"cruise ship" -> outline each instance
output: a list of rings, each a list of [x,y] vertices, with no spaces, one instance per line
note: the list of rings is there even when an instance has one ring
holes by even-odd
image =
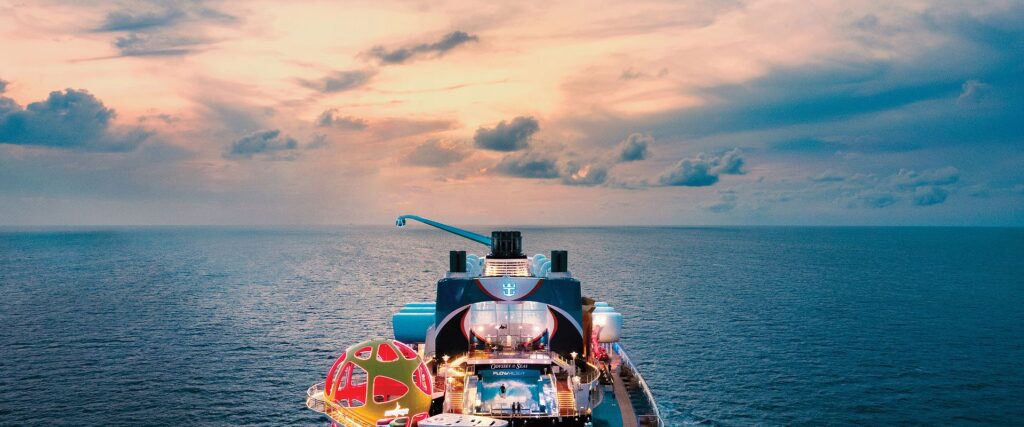
[[[392,316],[394,339],[376,338],[356,343],[346,349],[330,367],[324,381],[310,386],[306,394],[306,407],[324,414],[332,426],[351,427],[376,426],[494,426],[664,426],[654,396],[619,342],[623,319],[609,304],[585,297],[580,282],[569,272],[568,253],[562,249],[530,256],[524,255],[520,231],[493,231],[489,237],[413,215],[402,215],[396,223],[400,228],[413,219],[486,246],[490,252],[483,258],[458,249],[449,253],[449,272],[437,282],[435,301],[408,303]]]

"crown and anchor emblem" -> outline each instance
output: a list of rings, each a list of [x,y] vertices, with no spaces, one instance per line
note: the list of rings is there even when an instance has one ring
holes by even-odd
[[[517,285],[514,279],[510,278],[512,277],[505,276],[501,285],[503,295],[507,297],[512,297],[516,295],[517,291]]]

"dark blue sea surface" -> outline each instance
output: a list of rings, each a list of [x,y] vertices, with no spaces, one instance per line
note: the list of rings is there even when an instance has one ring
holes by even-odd
[[[704,424],[714,425],[981,424],[1021,425],[1024,413],[1024,229],[961,228],[524,228],[524,245],[530,254],[568,248],[572,273],[582,280],[586,294],[610,303],[626,316],[624,345],[652,387],[669,425]],[[386,227],[268,229],[212,228],[11,229],[0,231],[0,425],[325,425],[325,418],[304,408],[304,390],[324,376],[335,356],[358,339],[390,335],[390,315],[406,302],[432,300],[434,283],[446,270],[448,249],[468,249],[482,255],[484,247],[418,225],[402,230]]]

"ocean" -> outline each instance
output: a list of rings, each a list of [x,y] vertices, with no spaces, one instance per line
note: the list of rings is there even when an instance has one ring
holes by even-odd
[[[568,249],[570,270],[583,282],[585,294],[609,303],[625,316],[623,345],[651,386],[669,425],[1021,425],[1024,415],[1024,228],[817,228],[782,227],[624,228],[522,228],[528,254]],[[0,425],[153,426],[200,425],[327,425],[326,418],[304,408],[305,388],[323,379],[334,358],[347,346],[368,337],[391,335],[390,316],[407,302],[432,300],[434,284],[447,268],[448,250],[463,249],[482,255],[485,247],[417,224],[406,227],[239,228],[207,227],[0,229]]]

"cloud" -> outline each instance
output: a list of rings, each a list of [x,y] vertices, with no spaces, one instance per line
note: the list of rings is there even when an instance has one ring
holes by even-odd
[[[515,117],[511,122],[502,121],[493,128],[489,128],[481,127],[476,130],[474,137],[475,145],[480,148],[497,151],[515,151],[527,148],[529,139],[539,130],[539,123],[535,118],[526,116]]]
[[[336,71],[322,78],[315,80],[300,79],[299,82],[302,86],[324,93],[334,93],[346,91],[358,88],[368,83],[377,72],[373,70],[352,70],[348,71]]]
[[[926,170],[920,173],[913,170],[900,169],[896,174],[889,178],[890,182],[897,187],[903,189],[914,188],[924,186],[948,185],[957,183],[959,180],[959,170],[953,166],[948,166],[938,169]]]
[[[653,77],[660,78],[665,77],[668,73],[668,68],[662,68],[656,73],[652,75],[641,71],[636,71],[634,68],[630,67],[623,70],[620,75],[619,79],[624,81],[635,80],[645,78],[649,78]]]
[[[706,158],[700,155],[696,158],[692,159],[682,159],[672,168],[666,171],[657,178],[657,182],[662,185],[673,186],[711,186],[719,181],[718,175],[711,172],[711,165]]]
[[[684,158],[657,177],[656,182],[661,185],[668,186],[687,186],[696,187],[713,185],[719,181],[719,176],[725,174],[743,174],[742,168],[744,161],[739,149],[734,149],[720,156],[714,156],[701,153],[694,158]]]
[[[129,151],[135,148],[152,134],[141,128],[130,128],[122,130],[114,130],[111,123],[116,116],[115,111],[107,107],[97,98],[85,90],[66,89],[64,92],[58,91],[51,92],[46,100],[29,104],[23,109],[10,98],[0,97],[0,143],[20,145],[33,145],[57,148],[108,152]]]
[[[649,155],[648,145],[654,142],[654,138],[644,133],[633,133],[617,144],[610,150],[593,161],[587,161],[573,160],[567,161],[561,169],[562,182],[567,185],[588,186],[595,186],[608,183],[611,176],[611,171],[617,164],[621,163],[645,160]],[[622,188],[641,188],[631,185],[624,185],[625,183],[616,180],[613,184]]]
[[[816,176],[808,178],[812,181],[817,182],[837,182],[844,181],[847,177],[835,172],[828,170]]]
[[[441,119],[424,119],[400,117],[366,118],[341,115],[337,109],[327,109],[315,121],[316,126],[322,128],[330,128],[350,132],[369,132],[374,139],[387,140],[425,134],[453,129],[459,124],[453,120]]]
[[[336,109],[330,109],[323,112],[316,121],[316,125],[320,127],[331,127],[344,130],[360,131],[366,129],[368,125],[367,120],[351,116],[341,116]]]
[[[632,67],[623,70],[620,76],[620,80],[631,80],[638,79],[644,76],[644,74],[640,72],[634,71]]]
[[[314,134],[311,139],[309,143],[306,145],[306,149],[317,149],[326,148],[329,144],[329,142],[326,135],[320,134]]]
[[[894,174],[882,177],[871,174],[858,174],[840,179],[818,180],[818,182],[835,184],[835,189],[853,194],[842,197],[846,200],[845,206],[852,208],[882,208],[894,205],[901,200],[908,199],[916,206],[927,206],[945,203],[949,194],[949,188],[959,182],[960,172],[956,167],[948,166],[919,172],[913,170],[901,169]]]
[[[719,198],[716,202],[703,206],[708,210],[715,213],[724,213],[733,210],[737,205],[737,196],[735,191],[727,190],[719,194]]]
[[[1,79],[0,80],[0,94],[3,94],[6,90],[6,89],[9,84],[9,82],[5,80]]]
[[[604,164],[596,163],[588,163],[584,164],[573,161],[568,161],[561,172],[561,178],[563,183],[567,185],[590,186],[594,186],[604,184],[607,180],[609,176],[609,166]]]
[[[495,168],[500,174],[528,178],[559,178],[563,184],[573,186],[593,186],[606,185],[617,188],[628,189],[640,189],[648,187],[652,184],[642,179],[617,179],[611,175],[616,164],[647,159],[648,153],[648,144],[655,141],[649,134],[633,133],[609,150],[602,154],[594,156],[592,160],[571,159],[567,160],[561,159],[549,150],[531,149],[523,152],[506,155]],[[656,185],[673,186],[708,186],[717,183],[720,175],[737,175],[745,173],[742,169],[744,161],[738,148],[716,156],[710,156],[703,153],[692,159],[683,159],[676,165],[656,178]],[[506,129],[510,126],[503,122],[493,130]]]
[[[877,208],[875,209],[891,206],[897,202],[897,198],[892,192],[881,190],[873,190],[860,193],[847,201],[847,207],[855,208],[858,207]]]
[[[922,80],[912,83],[895,82],[901,78],[891,65],[882,63],[850,63],[830,68],[779,69],[764,77],[739,85],[724,85],[709,90],[706,94],[709,98],[723,99],[723,103],[687,115],[684,121],[694,127],[694,133],[707,135],[724,131],[755,130],[799,124],[823,122],[893,109],[924,100],[948,96],[956,91],[956,86],[950,82]]]
[[[727,152],[720,158],[715,161],[717,163],[711,172],[718,174],[741,175],[745,173],[742,169],[744,164],[744,160],[739,149],[736,148]]]
[[[412,165],[440,168],[462,160],[469,156],[469,149],[463,144],[446,140],[434,139],[430,139],[414,148],[404,159],[405,163]]]
[[[617,145],[615,149],[617,161],[624,162],[638,161],[646,159],[648,155],[648,145],[655,141],[649,134],[633,133]]]
[[[943,203],[946,199],[948,195],[947,191],[937,186],[927,186],[923,187],[919,187],[915,190],[913,200],[915,205],[922,206],[929,206]]]
[[[506,155],[499,163],[496,169],[501,174],[518,177],[546,179],[559,178],[563,184],[573,186],[596,186],[608,184],[621,188],[644,188],[643,184],[636,185],[618,180],[611,181],[611,170],[619,163],[643,160],[648,156],[648,144],[655,140],[650,136],[642,133],[635,133],[630,135],[614,147],[601,154],[592,156],[591,160],[581,159],[561,159],[551,150],[531,149],[523,152]],[[510,123],[502,122],[492,129],[480,128],[477,132],[476,145],[492,149],[496,146],[504,149],[498,151],[511,151],[530,148],[527,143],[529,136],[537,130],[536,120],[525,117],[518,117]]]
[[[375,137],[383,140],[413,136],[448,130],[452,129],[458,126],[458,122],[452,120],[442,119],[421,119],[393,117],[370,121],[370,130]]]
[[[992,96],[992,86],[977,80],[971,79],[963,83],[960,94],[957,99],[957,104],[977,104],[981,103]]]
[[[279,129],[261,131],[245,136],[233,143],[225,154],[225,157],[232,158],[251,158],[257,155],[268,155],[275,159],[281,159],[290,160],[294,158],[294,150],[298,149],[298,144],[296,140],[290,137],[282,135]],[[280,156],[287,153],[288,155]]]
[[[153,114],[140,116],[136,119],[140,122],[146,122],[152,120],[156,120],[161,122],[167,125],[173,125],[181,120],[179,117],[170,114],[164,113],[160,113],[158,114]]]
[[[789,139],[768,144],[773,151],[785,152],[816,153],[833,153],[844,148],[843,144],[831,141],[827,141],[817,138],[799,138],[795,139]]]
[[[243,98],[236,96],[229,91],[217,90],[211,93],[207,93],[197,101],[202,108],[202,112],[209,122],[232,136],[251,133],[268,127],[267,121],[278,113],[275,108],[253,104]]]
[[[989,198],[993,195],[991,191],[986,185],[977,184],[968,188],[967,191],[970,196],[978,198]]]
[[[886,12],[867,18],[848,28],[835,28],[834,36],[845,37],[853,51],[842,48],[818,59],[828,59],[781,66],[767,62],[760,77],[722,80],[725,84],[711,82],[680,87],[681,92],[701,100],[686,108],[638,114],[620,113],[612,109],[594,114],[581,109],[574,124],[580,132],[595,137],[642,127],[661,139],[727,138],[730,134],[754,132],[770,133],[773,139],[817,139],[826,143],[809,146],[823,152],[832,143],[841,143],[844,150],[902,151],[942,146],[976,147],[981,144],[999,145],[1019,140],[1024,98],[1024,81],[1018,77],[1024,58],[1019,47],[1024,40],[1024,8],[1015,3],[968,11],[955,7],[930,7],[920,11]],[[965,107],[979,103],[999,108],[972,108],[965,117]],[[881,56],[863,53],[883,51],[900,54]],[[959,59],[954,63],[943,60],[953,55]]]
[[[124,37],[119,37],[114,41],[114,45],[120,52],[121,56],[178,56],[190,53],[197,46],[206,43],[206,40],[188,36],[161,34],[132,33]]]
[[[909,66],[898,67],[882,61],[866,62],[851,62],[836,65],[777,68],[760,77],[745,81],[691,89],[692,95],[701,98],[702,102],[694,106],[639,115],[609,113],[597,115],[580,114],[575,125],[594,136],[640,127],[647,129],[660,138],[666,137],[691,139],[743,132],[783,129],[799,125],[807,126],[849,120],[886,111],[894,110],[924,101],[953,97],[959,93],[963,79],[936,78],[909,80],[903,74],[921,73],[917,70],[908,70]]]
[[[100,32],[137,31],[169,26],[174,25],[184,20],[187,16],[183,10],[176,8],[165,8],[165,9],[154,11],[129,11],[121,10],[108,13],[104,21],[95,31]]]
[[[434,57],[439,57],[461,45],[471,42],[478,41],[478,37],[462,31],[454,31],[443,36],[439,41],[432,43],[426,43],[389,50],[381,46],[376,46],[369,51],[368,55],[375,58],[383,65],[400,64],[421,55],[431,55]]]
[[[496,165],[495,170],[500,174],[514,177],[547,179],[560,177],[560,173],[556,159],[541,151],[524,151],[526,152],[508,154]]]
[[[177,56],[189,54],[198,47],[213,42],[204,35],[203,24],[216,24],[223,25],[238,22],[236,17],[206,6],[202,1],[182,2],[159,1],[135,4],[107,13],[103,22],[91,31],[99,33],[127,33],[113,40],[113,45],[119,52],[119,56],[143,57],[148,56]]]

